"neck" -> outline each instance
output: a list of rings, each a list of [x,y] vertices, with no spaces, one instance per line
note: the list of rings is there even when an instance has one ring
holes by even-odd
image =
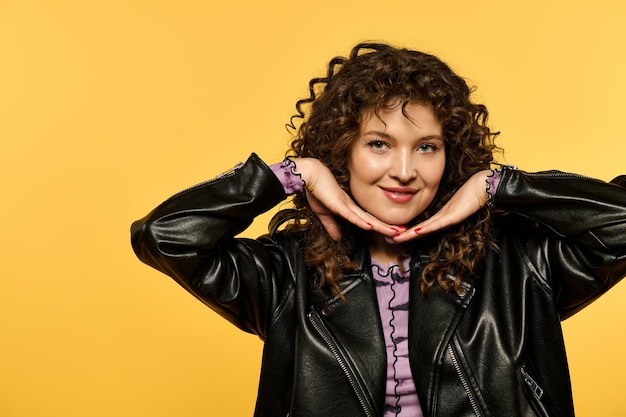
[[[399,243],[392,243],[386,240],[385,236],[375,232],[368,233],[368,248],[371,258],[376,260],[384,264],[394,263],[395,264],[401,264],[404,258],[406,258],[409,253],[409,243],[397,244]]]

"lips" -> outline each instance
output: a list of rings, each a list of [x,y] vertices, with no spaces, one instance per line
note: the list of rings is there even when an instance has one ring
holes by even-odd
[[[413,188],[403,187],[381,187],[381,189],[387,198],[394,202],[399,203],[404,203],[409,202],[412,198],[417,192],[417,190]]]

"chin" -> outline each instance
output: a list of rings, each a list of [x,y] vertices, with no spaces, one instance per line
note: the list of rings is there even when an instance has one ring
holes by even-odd
[[[371,210],[364,209],[381,221],[393,226],[413,226],[418,219],[425,220],[420,216],[424,213],[424,209],[404,207],[404,208],[393,207],[386,210],[378,207],[376,210]]]
[[[413,221],[416,217],[393,217],[384,216],[380,217],[376,217],[380,220],[392,226],[410,226]]]

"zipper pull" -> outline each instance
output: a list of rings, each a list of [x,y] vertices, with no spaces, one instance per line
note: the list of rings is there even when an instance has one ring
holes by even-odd
[[[520,371],[526,383],[531,390],[533,394],[537,400],[540,400],[543,394],[543,390],[539,385],[528,373],[525,368],[525,366],[520,367]]]
[[[233,167],[226,171],[219,174],[214,178],[217,179],[218,179],[229,176],[233,174],[245,164],[243,162],[239,162]]]

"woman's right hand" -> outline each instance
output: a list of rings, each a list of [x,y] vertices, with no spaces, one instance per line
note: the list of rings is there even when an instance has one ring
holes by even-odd
[[[337,240],[341,238],[341,230],[334,216],[339,216],[360,228],[366,230],[373,230],[389,237],[395,236],[404,229],[397,226],[389,225],[379,220],[358,206],[354,201],[339,185],[335,177],[327,167],[315,158],[293,158],[295,165],[294,172],[304,180],[307,199],[312,210],[318,217],[332,239]]]

